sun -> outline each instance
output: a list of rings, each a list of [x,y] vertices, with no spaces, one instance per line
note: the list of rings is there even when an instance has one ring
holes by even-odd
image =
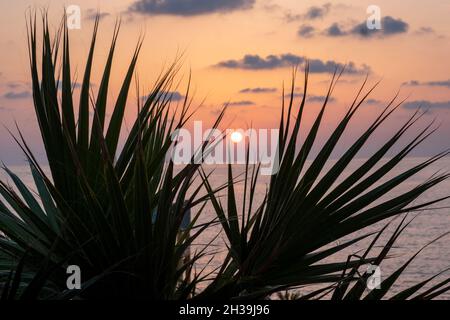
[[[243,140],[243,136],[240,132],[236,131],[235,131],[231,134],[230,138],[233,143],[239,143]]]

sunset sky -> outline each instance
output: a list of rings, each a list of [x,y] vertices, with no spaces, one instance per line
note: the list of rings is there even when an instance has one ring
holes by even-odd
[[[9,135],[5,127],[15,132],[15,120],[31,145],[42,156],[39,134],[33,108],[30,87],[25,18],[30,9],[48,8],[53,28],[57,28],[65,6],[78,5],[81,9],[81,29],[70,31],[73,79],[81,80],[89,47],[95,12],[99,10],[102,18],[100,24],[94,71],[93,82],[98,85],[111,39],[115,19],[121,16],[122,24],[115,59],[109,101],[111,105],[116,97],[126,69],[140,35],[146,34],[137,69],[139,80],[144,89],[150,88],[160,72],[182,53],[182,65],[178,78],[180,84],[174,97],[183,98],[189,72],[192,69],[192,87],[195,94],[194,107],[204,101],[195,118],[210,124],[223,104],[229,101],[230,107],[224,125],[233,128],[246,128],[251,125],[260,128],[277,128],[281,103],[283,82],[289,87],[292,64],[311,60],[311,74],[308,103],[305,116],[307,128],[319,108],[335,66],[347,64],[347,72],[337,86],[327,113],[321,137],[325,138],[341,115],[346,111],[365,76],[369,73],[369,85],[382,80],[379,86],[354,119],[341,148],[369,124],[399,89],[399,99],[409,98],[374,137],[371,147],[381,143],[420,105],[429,109],[429,113],[416,128],[421,128],[435,117],[442,128],[416,151],[416,155],[430,155],[450,147],[450,1],[446,0],[370,0],[342,0],[333,2],[289,0],[114,0],[104,1],[80,0],[66,1],[0,0],[0,11],[0,160],[8,164],[22,164],[24,157]],[[381,10],[382,31],[365,32],[368,5],[377,5]],[[135,114],[136,90],[130,91],[127,122],[131,123]],[[296,86],[299,91],[303,85],[303,78],[300,72]]]

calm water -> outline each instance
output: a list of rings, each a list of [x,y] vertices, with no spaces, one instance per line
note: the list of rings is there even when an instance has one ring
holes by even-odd
[[[381,266],[382,276],[387,276],[398,267],[420,248],[432,240],[450,230],[450,209],[435,209],[424,211],[419,214],[413,222],[400,237],[394,250],[395,258],[387,261]],[[393,289],[393,293],[410,286],[449,267],[450,267],[450,250],[447,245],[448,236],[431,245],[418,256],[406,270]],[[383,201],[394,195],[410,189],[429,178],[438,171],[450,171],[450,158],[444,158],[408,180],[383,199]],[[450,181],[445,181],[421,197],[418,202],[431,200],[437,198],[444,197],[450,194]],[[217,251],[215,258],[207,268],[210,269],[219,266],[225,253],[223,243],[225,236],[221,233],[209,249]],[[200,237],[193,247],[194,250],[209,242],[221,231],[219,226],[210,229]],[[225,167],[218,166],[214,168],[214,173],[211,177],[211,181],[214,186],[219,186],[227,180],[227,172]],[[425,158],[407,158],[386,178],[391,177],[400,173],[423,160]],[[32,178],[27,167],[9,167],[29,185],[33,187]],[[350,248],[330,260],[345,260],[348,255],[364,248],[368,243],[367,241]],[[256,202],[261,202],[268,181],[268,177],[261,176],[257,186],[259,191],[256,197]],[[348,168],[340,180],[344,178],[365,160],[360,159],[353,162]],[[214,217],[214,213],[211,207],[207,207],[200,222],[207,221]],[[236,195],[240,203],[242,203],[243,193],[243,184],[238,184],[235,188]],[[450,201],[446,200],[434,207],[450,207]],[[244,169],[237,165],[234,170],[236,175]],[[373,230],[379,229],[383,222],[370,229]],[[450,294],[448,293],[441,297],[450,300]],[[2,171],[0,175],[2,180],[7,179]],[[447,271],[439,280],[449,276]],[[213,168],[205,166],[206,172]],[[387,232],[385,238],[392,234]],[[329,165],[334,164],[331,160]],[[395,222],[392,227],[396,226]],[[360,233],[369,231],[365,230]]]

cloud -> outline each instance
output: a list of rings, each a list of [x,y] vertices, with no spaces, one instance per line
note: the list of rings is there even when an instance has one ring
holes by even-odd
[[[160,93],[166,95],[171,98],[171,101],[175,101],[174,102],[183,100],[184,98],[185,100],[185,96],[180,93],[181,92],[175,91],[168,91],[170,92]]]
[[[378,36],[388,36],[397,34],[401,33],[405,33],[408,31],[409,27],[408,23],[404,22],[403,20],[394,18],[390,16],[386,16],[381,19],[381,29],[369,29],[366,22],[364,22],[355,26],[350,30],[350,34],[357,35],[365,38],[370,37],[375,35]]]
[[[430,27],[422,27],[415,31],[416,34],[421,35],[434,34],[436,33],[434,29]]]
[[[324,102],[326,98],[326,96],[309,95],[308,97],[307,95],[307,101],[312,102]],[[328,100],[329,102],[333,102],[337,100],[333,97],[329,97]]]
[[[185,96],[179,92],[177,91],[169,91],[165,92],[160,92],[158,98],[164,97],[164,99],[169,99],[169,97],[172,102],[177,102],[185,99]],[[141,97],[143,100],[147,100],[149,96],[147,95],[143,95],[145,96],[141,96]]]
[[[347,34],[347,32],[343,31],[341,27],[340,27],[338,23],[334,23],[324,31],[324,34],[328,36],[333,37],[343,36]]]
[[[220,62],[214,66],[221,68],[252,70],[271,70],[280,68],[291,67],[294,65],[300,64],[306,61],[305,57],[304,57],[288,53],[287,54],[275,55],[269,55],[264,58],[258,55],[245,55],[241,60],[228,60]],[[326,61],[318,59],[309,59],[310,71],[312,73],[333,73],[337,67],[338,68],[343,67],[343,64],[330,60]],[[359,67],[356,66],[354,62],[349,62],[346,66],[346,73],[351,74],[364,74],[370,72],[370,67],[366,65]]]
[[[255,87],[257,88],[246,88],[239,91],[239,93],[272,93],[277,91],[277,89],[275,88],[259,87]]]
[[[361,23],[347,28],[342,27],[339,23],[336,22],[332,24],[322,32],[323,35],[331,37],[352,36],[356,36],[367,39],[375,36],[378,37],[385,37],[408,32],[409,28],[409,24],[400,19],[397,19],[390,16],[386,16],[381,19],[381,29],[369,29],[366,22]]]
[[[371,105],[377,104],[381,104],[382,102],[381,100],[373,99],[371,98],[366,100],[365,99],[365,103]]]
[[[430,86],[445,87],[450,88],[450,79],[447,80],[433,81],[431,81],[421,82],[417,80],[412,80],[408,82],[404,82],[403,85],[410,86]]]
[[[303,14],[304,19],[311,20],[322,18],[328,14],[330,10],[331,6],[331,4],[329,3],[327,3],[323,5],[319,7],[320,6],[313,6],[309,8],[308,9],[304,15]]]
[[[250,106],[256,104],[252,101],[248,100],[243,100],[241,101],[236,101],[225,103],[226,104],[229,106]]]
[[[334,73],[337,67],[338,69],[343,67],[343,64],[328,60],[329,61],[324,61],[317,59],[309,60],[310,68],[310,73]],[[366,74],[371,73],[371,69],[368,65],[364,64],[358,68],[354,62],[350,62],[345,65],[345,73],[354,75],[357,74]]]
[[[83,85],[79,82],[72,82],[71,86],[73,90],[74,89],[80,89],[82,86]],[[62,81],[58,80],[57,79],[56,84],[58,89],[61,90],[62,90]],[[92,86],[93,84],[91,83],[90,85]]]
[[[302,21],[308,21],[320,19],[324,18],[330,11],[332,6],[331,3],[327,3],[321,6],[312,6],[307,9],[303,14],[294,14],[290,11],[285,12],[285,19],[287,22]]]
[[[96,10],[92,9],[88,9],[85,14],[84,16],[86,20],[95,20],[98,14],[99,18],[99,20],[103,20],[102,19],[107,17],[110,16],[110,13],[106,12],[100,12]]]
[[[168,92],[168,94],[171,98],[172,101],[180,101],[186,98],[185,97],[185,96],[180,93],[181,92],[174,91],[176,92]]]
[[[318,95],[311,95],[307,94],[307,102],[316,103],[320,102],[321,103],[325,102],[326,96]],[[304,94],[300,93],[294,93],[294,98],[302,98]],[[331,96],[328,98],[328,102],[332,102],[336,101],[336,98],[335,98]],[[286,94],[285,93],[285,98],[287,98],[289,99],[291,95],[290,93]]]
[[[130,11],[150,15],[166,15],[187,16],[191,16],[215,13],[226,13],[238,10],[243,10],[252,8],[256,0],[175,0],[138,0],[132,4],[129,8]]]
[[[306,38],[310,38],[314,35],[315,29],[313,26],[309,25],[301,25],[298,31],[298,35],[301,37]]]
[[[427,109],[450,109],[450,101],[446,101],[434,102],[426,100],[416,100],[418,101],[413,101],[404,103],[402,107],[409,109],[416,109],[420,107],[420,108]]]
[[[22,81],[8,81],[3,84],[3,85],[11,91],[16,91],[14,92],[21,91],[31,91],[31,83]]]
[[[19,88],[23,86],[23,84],[19,82],[9,82],[5,84],[7,85],[6,86],[11,89],[15,89]]]
[[[219,62],[216,66],[218,67],[234,69],[245,69],[254,70],[269,69],[267,70],[273,69],[287,67],[304,62],[304,58],[291,54],[273,55],[269,55],[265,58],[263,58],[258,55],[251,55],[249,54],[244,56],[241,60],[230,60]]]
[[[12,100],[25,99],[31,97],[32,95],[30,91],[22,91],[18,92],[10,91],[3,95],[3,98]]]

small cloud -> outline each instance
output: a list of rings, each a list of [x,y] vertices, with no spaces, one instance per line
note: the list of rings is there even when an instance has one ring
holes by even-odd
[[[82,85],[80,84],[82,83],[77,82],[73,82],[71,86],[73,90],[74,89],[80,89]],[[56,83],[58,89],[61,90],[62,88],[62,81],[58,80]],[[92,82],[90,85],[93,86]]]
[[[253,55],[247,54],[240,60],[229,60],[220,62],[216,65],[217,67],[233,69],[263,70],[277,69],[278,68],[289,67],[303,62],[305,58],[291,54],[274,55],[270,55],[264,58],[257,55]]]
[[[8,81],[4,83],[4,86],[12,91],[31,91],[31,85],[29,82],[21,81]]]
[[[180,93],[181,92],[176,91],[174,92],[168,92],[168,97],[169,95],[172,101],[180,101],[186,98],[185,97],[185,96]]]
[[[334,23],[324,31],[324,34],[331,37],[336,37],[343,36],[347,34],[347,32],[343,31],[341,27],[340,27],[338,23]]]
[[[257,88],[246,88],[239,91],[239,93],[272,93],[277,91],[277,89],[275,88],[259,87],[255,87]]]
[[[216,13],[228,13],[233,11],[251,9],[256,1],[254,0],[206,0],[201,1],[197,0],[138,0],[129,6],[129,11],[149,15],[164,15],[187,16],[192,16]]]
[[[337,67],[339,69],[344,67],[344,65],[340,63],[333,61],[324,61],[317,59],[309,59],[310,69],[310,73],[334,73]],[[371,73],[371,69],[367,64],[363,64],[358,68],[354,62],[350,62],[345,64],[345,73],[353,75],[362,74],[366,74]]]
[[[365,100],[365,103],[371,105],[381,104],[382,102],[382,101],[375,99],[370,98],[370,99]]]
[[[413,101],[404,103],[402,107],[409,109],[415,109],[420,108],[433,110],[431,109],[450,109],[450,101],[448,101],[434,102],[426,100],[416,100],[418,101]]]
[[[429,27],[422,27],[415,31],[416,34],[420,35],[435,34],[435,30],[433,28]]]
[[[256,104],[252,101],[247,100],[243,100],[241,101],[235,101],[227,103],[224,104],[227,104],[229,106],[249,106],[254,105]]]
[[[404,82],[402,85],[411,86],[418,86],[422,84],[418,81],[416,80],[412,80],[408,82]]]
[[[284,20],[288,22],[293,22],[302,20],[302,15],[298,14],[293,14],[293,13],[289,11],[284,14]]]
[[[327,96],[310,95],[308,96],[307,97],[307,101],[310,102],[318,102],[323,103],[325,101],[326,97]],[[328,102],[333,102],[337,100],[335,98],[330,96],[328,99]]]
[[[296,98],[302,98],[303,96],[303,94],[301,93],[294,92],[293,97]],[[286,93],[285,96],[285,98],[289,98],[291,97],[291,93]]]
[[[338,37],[351,35],[356,36],[367,39],[375,36],[378,37],[385,37],[408,32],[409,27],[408,23],[404,22],[403,20],[394,18],[390,16],[386,16],[381,19],[381,29],[369,29],[366,22],[361,23],[348,28],[343,28],[340,24],[336,22],[332,24],[322,32],[323,35],[331,37]]]
[[[180,93],[181,92],[175,91],[168,91],[170,92],[160,93],[166,95],[168,96],[166,97],[170,97],[171,101],[180,101],[186,98],[185,97],[185,96]]]
[[[169,99],[173,102],[177,102],[185,99],[185,96],[180,93],[181,92],[175,91],[168,91],[166,92],[160,92],[158,96],[159,99],[163,98],[167,100],[168,99]],[[140,98],[144,100],[144,101],[148,99],[149,95],[145,95]]]
[[[280,68],[291,67],[295,65],[298,65],[306,61],[306,57],[299,56],[288,53],[287,54],[275,55],[269,55],[264,58],[258,55],[245,55],[241,60],[229,60],[220,62],[214,66],[221,68],[252,70],[271,70]],[[309,59],[310,71],[312,73],[333,73],[338,68],[342,68],[343,64],[331,60],[325,61],[318,59]],[[370,72],[370,67],[366,65],[362,65],[361,67],[357,67],[354,62],[349,62],[346,66],[346,74],[366,74]]]
[[[11,91],[9,92],[8,92],[3,95],[3,98],[12,100],[25,99],[31,97],[32,95],[30,91],[23,91],[17,92]]]
[[[86,20],[95,20],[98,15],[99,19],[100,20],[101,20],[111,15],[107,12],[100,12],[96,10],[92,9],[87,9],[86,12],[84,16]]]
[[[350,78],[344,79],[346,78],[343,78],[339,79],[339,84],[352,84],[359,83],[360,81],[360,79],[356,78],[348,79]],[[327,79],[316,82],[319,84],[326,85],[328,86],[330,83],[330,79]]]
[[[417,80],[412,80],[408,82],[404,82],[403,85],[410,86],[426,86],[445,87],[450,88],[450,79],[447,80],[431,81],[429,81],[421,82]]]
[[[327,96],[317,95],[307,95],[306,101],[312,103],[322,103],[325,101],[326,97]],[[300,93],[294,93],[294,98],[302,98],[304,94]],[[335,98],[331,96],[328,98],[328,102],[332,102],[336,101],[336,98]],[[289,93],[284,95],[286,96],[285,97],[289,99],[291,96],[291,94]]]
[[[301,37],[306,38],[310,38],[313,36],[314,36],[315,29],[313,26],[309,25],[301,25],[298,31],[298,35]]]
[[[308,21],[321,19],[325,17],[330,11],[332,6],[331,3],[327,3],[321,6],[312,6],[307,9],[303,14],[295,14],[290,11],[287,11],[284,15],[284,17],[285,21],[289,22],[300,21]]]
[[[446,36],[438,33],[438,32],[431,27],[427,27],[425,26],[416,30],[414,33],[415,34],[419,36],[434,36],[439,39],[443,39],[447,37]]]
[[[404,22],[403,20],[394,18],[390,16],[386,16],[381,19],[381,29],[368,29],[366,21],[360,24],[355,26],[351,29],[349,33],[355,35],[360,36],[364,38],[367,38],[375,35],[381,37],[385,36],[389,36],[402,33],[406,33],[408,31],[409,27],[408,23]]]
[[[331,3],[327,3],[321,6],[313,6],[308,8],[306,12],[303,16],[304,19],[309,20],[313,20],[317,19],[322,18],[328,14],[331,8]]]
[[[16,89],[22,87],[22,83],[16,82],[10,82],[6,83],[6,86],[11,89]]]

